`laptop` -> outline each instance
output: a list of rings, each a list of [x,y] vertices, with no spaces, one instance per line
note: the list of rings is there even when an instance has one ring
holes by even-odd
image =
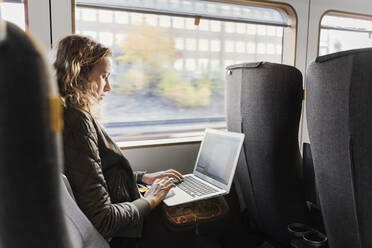
[[[163,201],[168,206],[174,206],[182,204],[201,200],[228,194],[230,190],[241,149],[244,139],[244,134],[232,132],[210,129],[206,129],[204,135],[198,154],[194,169],[192,174],[184,175],[184,180],[173,188],[171,190]]]

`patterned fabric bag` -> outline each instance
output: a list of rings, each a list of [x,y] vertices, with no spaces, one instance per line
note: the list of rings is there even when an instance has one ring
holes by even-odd
[[[162,206],[163,210],[167,223],[171,228],[176,230],[178,229],[182,230],[186,227],[193,227],[199,224],[206,223],[217,220],[221,218],[228,212],[229,208],[227,203],[223,197],[220,197],[188,203],[176,206],[169,207],[164,204]]]

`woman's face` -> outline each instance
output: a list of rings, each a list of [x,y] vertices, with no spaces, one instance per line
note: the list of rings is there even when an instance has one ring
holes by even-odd
[[[93,83],[97,85],[97,89],[93,92],[93,96],[97,101],[101,101],[104,97],[106,92],[110,91],[111,87],[109,82],[109,78],[111,71],[111,58],[109,57],[105,57],[99,61],[92,69],[88,74],[87,77],[89,84]]]

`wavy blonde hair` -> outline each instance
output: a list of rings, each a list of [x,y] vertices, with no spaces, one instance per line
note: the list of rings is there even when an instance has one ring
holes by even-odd
[[[87,37],[79,35],[69,35],[59,41],[56,57],[54,64],[59,90],[65,105],[86,110],[86,111],[91,112],[92,107],[95,102],[93,94],[97,87],[97,85],[89,83],[87,79],[87,75],[100,60],[106,57],[112,57],[112,53],[110,49],[95,41]]]

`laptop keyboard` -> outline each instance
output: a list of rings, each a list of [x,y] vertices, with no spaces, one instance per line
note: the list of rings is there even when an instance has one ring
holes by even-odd
[[[202,182],[196,179],[191,176],[187,176],[185,177],[184,177],[182,182],[177,185],[177,187],[181,189],[191,196],[194,197],[198,197],[213,193],[218,192],[217,190]]]

